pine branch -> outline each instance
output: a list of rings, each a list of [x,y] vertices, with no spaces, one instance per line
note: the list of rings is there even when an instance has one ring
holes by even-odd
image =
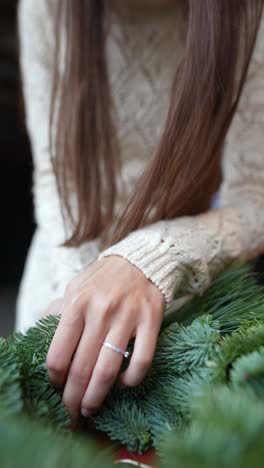
[[[62,402],[60,393],[59,395],[49,381],[48,378],[45,364],[40,364],[36,367],[31,369],[22,380],[23,395],[25,406],[25,411],[36,419],[40,419],[52,424],[61,430],[69,430],[71,420],[68,412]]]
[[[244,468],[250,466],[261,467],[263,463],[264,450],[263,441],[264,419],[264,408],[263,404],[247,395],[242,391],[238,393],[223,387],[217,387],[212,391],[207,392],[196,403],[193,422],[190,430],[184,432],[181,437],[176,433],[171,432],[163,443],[162,448],[162,466],[168,468],[176,466],[180,468],[230,468]]]
[[[20,365],[20,382],[23,394],[24,410],[38,419],[40,418],[55,425],[61,429],[67,429],[70,425],[70,417],[68,412],[61,401],[61,395],[54,389],[49,380],[45,363],[46,355],[58,324],[59,320],[59,316],[49,316],[39,321],[35,326],[30,328],[24,336],[20,333],[15,333],[9,340],[10,347]]]
[[[20,372],[19,365],[8,345],[7,341],[0,337],[0,409],[1,415],[18,413],[22,410],[23,406],[23,402],[21,389],[20,382]]]
[[[167,327],[166,332],[161,333],[158,343],[153,363],[153,366],[159,368],[160,370],[169,369],[170,372],[181,373],[203,366],[211,357],[215,347],[220,339],[219,325],[219,321],[215,321],[209,316],[205,315],[195,320],[188,326],[180,326],[173,324]]]
[[[259,276],[252,272],[252,262],[241,267],[238,263],[221,274],[212,284],[202,296],[196,296],[189,302],[174,313],[170,319],[179,321],[186,325],[191,323],[194,319],[204,314],[212,315],[213,320],[219,321],[220,328],[222,333],[230,333],[238,328],[246,321],[252,320],[263,317],[264,311],[264,287],[256,282]]]
[[[114,385],[99,413],[93,419],[96,429],[108,433],[110,438],[126,445],[130,451],[144,452],[153,446],[162,451],[162,442],[173,437],[173,446],[168,450],[167,467],[172,460],[171,455],[177,448],[178,466],[207,466],[212,452],[217,460],[224,431],[234,430],[239,414],[224,410],[218,401],[216,417],[212,418],[212,400],[210,408],[204,403],[199,403],[204,416],[194,410],[193,404],[194,398],[206,394],[208,384],[212,389],[218,381],[229,386],[241,402],[245,415],[249,410],[247,406],[249,400],[245,393],[251,396],[252,404],[260,405],[261,391],[264,387],[263,375],[264,319],[264,287],[257,285],[255,276],[250,273],[249,266],[238,269],[232,268],[219,277],[203,296],[195,298],[181,309],[174,318],[181,318],[181,323],[163,324],[159,337],[152,366],[141,384],[136,387],[120,390]],[[59,435],[69,427],[69,416],[61,401],[61,397],[49,383],[45,362],[47,352],[59,321],[59,317],[50,316],[39,322],[24,335],[17,333],[7,340],[0,341],[0,412],[9,411],[26,414],[45,423],[48,429]],[[258,450],[258,437],[251,439],[251,430],[258,434],[258,419],[257,426],[249,426],[250,433],[237,433],[238,440],[255,442]],[[210,433],[212,439],[210,447],[206,447],[205,440],[209,415],[211,419]],[[89,428],[89,422],[80,418],[80,429]],[[123,360],[121,372],[129,365],[129,360]],[[129,350],[133,351],[134,339],[129,342]],[[76,458],[75,468],[79,468],[79,459]],[[71,435],[65,431],[65,441]]]
[[[150,430],[152,439],[152,446],[154,446],[158,452],[159,445],[168,432],[174,430],[178,432],[183,430],[185,426],[185,420],[182,416],[180,412],[175,410],[175,407],[169,405],[167,400],[156,387],[147,398],[138,402],[139,406],[142,407],[150,426]]]
[[[6,468],[76,468],[109,468],[113,466],[112,462],[114,453],[113,449],[110,447],[104,450],[92,441],[79,435],[71,434],[61,434],[49,426],[45,426],[25,417],[19,416],[11,418],[0,417],[0,441],[1,467]]]
[[[142,453],[151,447],[151,437],[149,424],[143,412],[136,402],[124,398],[116,400],[114,406],[110,400],[104,407],[102,416],[99,414],[95,419],[97,429],[107,432],[111,440],[117,440],[126,446],[132,452]]]
[[[239,358],[233,363],[232,369],[230,373],[230,381],[233,389],[239,392],[241,388],[257,398],[264,399],[264,348],[262,345],[258,350],[246,355]]]
[[[243,327],[229,336],[225,336],[216,348],[214,357],[209,364],[214,370],[213,382],[219,382],[219,383],[228,381],[230,377],[229,375],[232,368],[232,364],[235,360],[244,355],[259,349],[259,347],[264,346],[264,324],[263,320],[259,320],[258,324],[248,325]]]

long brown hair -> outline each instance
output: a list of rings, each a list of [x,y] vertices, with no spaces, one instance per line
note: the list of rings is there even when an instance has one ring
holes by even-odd
[[[188,0],[188,25],[183,59],[176,72],[167,119],[164,125],[164,130],[157,148],[144,172],[139,178],[122,214],[117,221],[112,237],[107,237],[107,230],[113,221],[114,205],[117,193],[116,176],[120,166],[118,147],[114,124],[111,119],[111,90],[109,86],[105,49],[106,35],[105,26],[106,4],[105,0],[58,0],[56,28],[56,48],[50,126],[51,130],[57,115],[57,128],[55,133],[50,131],[51,158],[56,177],[63,215],[71,220],[72,232],[63,246],[77,246],[100,235],[105,247],[120,240],[132,231],[150,223],[163,219],[169,219],[184,215],[195,215],[209,208],[210,200],[220,181],[220,163],[224,140],[238,103],[254,48],[263,8],[263,0]],[[65,72],[60,73],[62,25],[66,33]],[[70,199],[70,192],[76,193],[77,218],[74,217]],[[58,98],[57,114],[54,109]]]

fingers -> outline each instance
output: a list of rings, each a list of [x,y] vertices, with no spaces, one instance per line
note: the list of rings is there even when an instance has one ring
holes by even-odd
[[[77,420],[80,410],[81,402],[88,385],[105,337],[108,331],[104,322],[93,322],[92,327],[88,320],[86,324],[68,373],[67,380],[64,390],[63,397],[63,401],[70,413],[73,421]]]
[[[159,301],[154,301],[151,291],[154,286],[138,273],[136,269],[132,271],[126,264],[123,265],[120,259],[117,266],[113,259],[109,264],[101,263],[95,271],[84,272],[67,286],[60,312],[61,318],[48,352],[46,360],[49,376],[54,385],[58,387],[65,386],[63,394],[63,401],[70,413],[75,424],[81,410],[84,415],[90,414],[98,410],[118,375],[124,358],[122,354],[110,348],[103,346],[105,340],[126,351],[130,338],[136,336],[133,354],[128,368],[119,379],[122,383],[129,386],[138,385],[144,377],[152,362],[155,350],[157,338],[162,319],[162,312]],[[133,289],[115,286],[123,283],[133,285]]]
[[[118,380],[118,383],[128,386],[134,386],[138,385],[142,381],[151,365],[155,352],[159,330],[151,324],[151,325],[147,322],[142,322],[138,327],[135,341],[134,348],[128,368],[121,374]]]
[[[99,409],[116,378],[119,372],[123,359],[123,355],[112,349],[104,346],[102,346],[90,381],[87,389],[81,403],[81,409],[83,416],[87,416]],[[132,331],[128,323],[126,327],[124,324],[112,328],[104,340],[124,350],[126,350]]]
[[[60,321],[53,338],[46,358],[46,363],[49,377],[54,386],[59,388],[64,385],[73,354],[75,351],[81,336],[84,326],[84,320],[82,314],[70,313],[64,313],[61,317]]]

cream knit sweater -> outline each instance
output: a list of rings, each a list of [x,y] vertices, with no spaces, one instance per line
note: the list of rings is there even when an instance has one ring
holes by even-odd
[[[33,194],[37,227],[28,254],[17,302],[16,329],[25,329],[34,323],[52,300],[63,295],[65,286],[76,274],[98,258],[113,254],[123,256],[136,266],[161,289],[166,301],[165,315],[177,299],[190,294],[201,294],[220,271],[237,258],[247,259],[264,250],[264,34],[263,21],[246,83],[237,113],[227,136],[223,160],[223,181],[220,192],[220,208],[211,210],[199,216],[164,220],[130,233],[126,238],[100,253],[98,239],[86,243],[79,248],[66,248],[58,246],[65,238],[58,196],[48,154],[48,120],[54,38],[52,31],[52,21],[47,8],[47,0],[21,0],[18,13],[21,50],[20,54],[26,110],[27,126],[31,141],[34,161]],[[114,21],[107,40],[107,53],[111,87],[117,110],[115,120],[121,147],[122,169],[119,181],[119,194],[116,206],[116,215],[122,207],[137,178],[148,162],[152,150],[157,143],[165,120],[169,102],[169,93],[175,69],[182,56],[187,21],[179,1],[175,1],[174,7],[161,9],[159,14],[149,14],[131,7],[130,11],[119,16],[113,12]]]

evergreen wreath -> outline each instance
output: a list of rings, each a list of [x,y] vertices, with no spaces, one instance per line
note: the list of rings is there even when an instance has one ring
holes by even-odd
[[[99,412],[88,420],[80,416],[78,432],[69,431],[70,417],[61,400],[62,395],[53,388],[48,378],[45,362],[47,352],[59,321],[59,316],[50,316],[41,320],[25,334],[15,333],[7,339],[0,338],[0,446],[1,466],[11,468],[22,467],[55,468],[108,467],[113,466],[114,447],[118,442],[124,445],[132,452],[143,453],[153,446],[160,457],[159,467],[188,468],[227,467],[242,468],[250,466],[262,467],[264,454],[264,286],[258,283],[256,274],[252,272],[252,264],[230,268],[218,277],[202,297],[195,297],[177,311],[173,311],[163,321],[152,366],[141,384],[136,387],[121,389],[114,384]],[[91,435],[95,430],[106,433],[113,442],[107,449],[99,449]],[[127,367],[129,360],[124,360],[120,372]],[[129,351],[133,351],[134,338],[129,344]]]

